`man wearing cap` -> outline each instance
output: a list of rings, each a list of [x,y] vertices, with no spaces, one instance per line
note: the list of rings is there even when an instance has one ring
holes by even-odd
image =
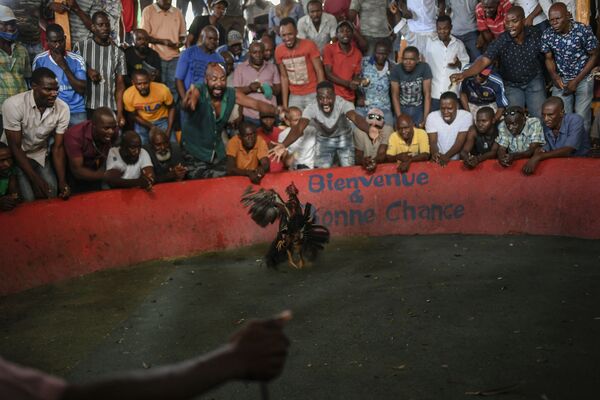
[[[40,35],[40,22],[45,22],[41,14],[40,0],[0,0],[0,4],[9,8],[12,10],[16,18],[19,35],[19,42],[27,49],[30,60],[43,51]]]
[[[200,15],[195,17],[189,29],[185,42],[185,47],[191,47],[195,45],[201,37],[202,32],[206,26],[211,25],[216,28],[219,34],[218,41],[219,39],[218,46],[226,45],[227,36],[227,32],[220,22],[225,14],[228,6],[229,5],[227,0],[214,0],[209,6],[209,15]]]
[[[279,67],[282,89],[282,101],[284,108],[291,106],[296,106],[303,110],[310,104],[314,104],[317,84],[325,79],[324,72],[319,50],[313,42],[307,39],[301,39],[297,38],[296,22],[293,18],[287,17],[280,20],[280,34],[283,42],[276,47],[275,54],[275,60]]]
[[[276,96],[280,93],[281,87],[279,73],[276,65],[264,61],[264,44],[255,40],[250,46],[247,60],[243,62],[234,70],[233,77],[233,86],[244,93],[260,101],[267,102],[275,106],[277,105]],[[244,108],[243,113],[245,119],[249,122],[259,125],[260,123],[258,113],[254,110]]]
[[[316,137],[315,168],[332,168],[336,155],[339,160],[340,166],[350,166],[355,165],[355,153],[353,141],[353,130],[355,126],[364,132],[369,132],[369,126],[363,117],[356,113],[353,104],[340,97],[335,95],[333,84],[326,80],[317,85],[317,102],[309,105],[303,112],[302,118],[292,129],[281,145],[277,144],[269,153],[281,159],[286,153],[286,148],[292,144],[304,134],[308,134],[307,130],[314,130]]]
[[[409,115],[403,114],[397,118],[396,127],[396,131],[390,136],[386,154],[386,158],[387,162],[396,162],[398,172],[403,173],[408,172],[411,163],[416,162],[429,160],[430,154],[430,148],[429,139],[426,131],[415,127],[412,119]]]
[[[246,59],[247,55],[247,50],[243,48],[243,38],[241,33],[234,30],[230,30],[227,35],[227,44],[217,48],[217,52],[220,53],[224,51],[228,51],[232,54],[235,68]]]
[[[386,152],[388,148],[388,142],[393,130],[392,126],[386,123],[383,111],[377,108],[373,108],[367,111],[366,121],[369,126],[368,132],[365,132],[356,127],[354,129],[355,163],[361,166],[369,172],[374,172],[377,164],[385,162],[386,158]]]
[[[175,73],[180,55],[179,49],[184,41],[186,35],[186,31],[185,19],[180,10],[171,5],[171,0],[157,0],[157,2],[148,6],[143,9],[140,27],[148,33],[148,39],[151,44],[151,48],[155,50],[159,55],[161,59],[161,81],[168,87],[175,98],[177,97],[177,92],[175,84]]]
[[[298,20],[298,37],[302,39],[309,39],[313,41],[321,52],[323,52],[324,47],[332,41],[336,37],[337,19],[332,15],[323,11],[323,6],[321,0],[309,0],[307,6],[308,15],[305,15]]]
[[[219,33],[215,27],[211,25],[207,25],[202,31],[201,36],[202,40],[197,44],[186,49],[182,54],[178,63],[175,75],[177,91],[181,99],[184,97],[186,92],[193,82],[203,81],[207,65],[211,62],[225,63],[223,57],[216,52],[219,38]]]
[[[497,74],[492,72],[492,67],[487,67],[477,75],[466,79],[461,82],[459,90],[460,94],[460,101],[463,109],[469,111],[475,120],[478,110],[484,107],[491,107],[495,112],[494,122],[499,121],[505,109],[509,104],[505,94],[504,84],[501,77]]]
[[[26,49],[21,44],[16,42],[18,36],[17,21],[14,12],[6,6],[0,5],[0,107],[10,97],[27,90],[27,85],[25,79],[31,78],[31,68],[30,59]],[[0,121],[0,135],[1,133],[2,124]]]
[[[359,76],[361,72],[362,56],[361,52],[353,45],[352,40],[354,29],[352,24],[348,21],[340,21],[337,27],[336,32],[337,42],[325,46],[323,53],[323,62],[327,79],[334,83],[336,95],[341,97],[353,103],[356,97],[355,92],[360,84]]]

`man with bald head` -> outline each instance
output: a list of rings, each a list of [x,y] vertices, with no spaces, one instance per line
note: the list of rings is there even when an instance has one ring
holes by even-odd
[[[531,27],[525,26],[525,16],[522,7],[514,6],[506,14],[505,21],[506,31],[499,36],[497,40],[491,43],[483,56],[478,59],[465,71],[451,75],[451,81],[456,82],[478,74],[497,60],[499,64],[499,73],[503,79],[509,104],[513,106],[527,107],[529,114],[536,117],[540,117],[541,107],[545,99],[545,83],[543,75],[543,67],[539,55],[542,50],[542,34],[537,27]]]
[[[214,26],[208,25],[203,28],[201,32],[201,38],[197,45],[194,45],[188,48],[182,53],[175,73],[176,85],[179,96],[183,99],[186,92],[194,82],[203,82],[207,64],[211,62],[224,63],[223,57],[216,52],[219,41],[219,32]]]
[[[429,139],[426,131],[422,129],[416,128],[412,119],[408,114],[401,114],[396,121],[396,131],[390,136],[386,154],[386,158],[387,162],[393,162],[397,163],[397,172],[404,173],[408,172],[411,162],[427,161],[430,157],[430,148]]]
[[[564,104],[561,98],[553,96],[547,99],[542,108],[542,126],[546,143],[544,144],[543,148],[538,148],[523,168],[523,173],[527,175],[533,174],[541,161],[551,158],[557,158],[577,156],[586,156],[590,149],[589,138],[584,129],[584,123],[583,119],[580,115],[573,113],[565,113]]]
[[[153,165],[147,151],[142,148],[142,144],[140,136],[136,133],[132,131],[128,131],[123,134],[120,146],[111,148],[108,154],[104,179],[107,185],[112,188],[132,188],[137,187],[150,191],[155,181]]]
[[[149,47],[149,34],[143,29],[133,29],[132,34],[134,45],[124,50],[127,67],[126,85],[131,85],[131,78],[133,71],[144,69],[150,73],[153,82],[161,82],[161,60],[159,54],[154,50]]]
[[[547,29],[542,36],[542,51],[545,55],[545,62],[553,82],[552,94],[563,99],[566,113],[577,112],[583,119],[586,133],[590,131],[591,119],[591,103],[593,98],[594,80],[590,72],[598,62],[598,40],[589,26],[572,20],[565,3],[554,3],[549,10],[549,18],[551,29]]]
[[[115,143],[118,137],[118,127],[115,113],[109,107],[102,107],[95,110],[91,119],[71,127],[66,131],[64,141],[68,164],[67,179],[74,193],[80,193],[90,191],[100,190],[103,182],[107,156],[110,149]]]
[[[277,114],[277,108],[270,104],[260,101],[245,94],[242,90],[226,86],[227,79],[225,70],[222,64],[210,62],[207,67],[204,82],[197,82],[192,85],[187,92],[182,105],[188,114],[188,118],[184,121],[182,128],[182,145],[184,153],[184,162],[188,170],[187,177],[191,179],[198,179],[224,176],[226,173],[225,148],[221,133],[229,120],[235,105],[253,109],[265,113]]]

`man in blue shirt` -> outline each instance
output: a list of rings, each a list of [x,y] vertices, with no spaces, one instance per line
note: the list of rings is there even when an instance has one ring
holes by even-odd
[[[59,91],[58,98],[62,100],[69,106],[70,112],[69,127],[87,120],[84,95],[86,88],[86,68],[85,63],[82,57],[72,52],[65,50],[65,34],[63,29],[60,25],[54,24],[49,24],[46,29],[48,50],[39,54],[34,58],[33,65],[33,70],[43,67],[47,68],[54,72],[59,83]]]
[[[590,73],[592,69],[596,64],[598,59],[598,40],[589,26],[573,21],[564,3],[555,3],[550,7],[549,16],[551,27],[544,32],[542,38],[542,50],[545,54],[546,66],[554,83],[551,94],[563,98],[566,113],[575,112],[583,117],[586,134],[590,130],[591,118],[591,104],[593,97],[594,80]]]
[[[493,121],[496,122],[500,120],[505,109],[509,104],[505,94],[505,88],[501,77],[492,71],[492,67],[488,67],[475,76],[468,78],[461,82],[460,87],[460,100],[462,107],[473,115],[474,120],[476,119],[478,110],[484,107],[490,107],[496,112]]]
[[[523,167],[523,173],[527,175],[533,174],[540,161],[551,158],[578,156],[585,156],[588,154],[590,147],[588,135],[584,130],[584,123],[583,119],[580,115],[573,113],[569,113],[565,114],[564,104],[561,98],[553,96],[547,99],[542,108],[543,130],[545,138],[545,142],[544,146],[536,149],[533,155]]]
[[[177,90],[181,99],[185,98],[186,91],[191,87],[192,83],[204,81],[205,73],[207,65],[211,62],[224,63],[223,57],[215,51],[219,42],[219,32],[214,26],[208,25],[202,29],[200,44],[187,48],[181,55],[178,62],[175,76]]]

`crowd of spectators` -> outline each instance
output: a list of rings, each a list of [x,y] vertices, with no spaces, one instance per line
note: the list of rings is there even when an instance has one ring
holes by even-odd
[[[528,159],[521,171],[529,176],[545,158],[586,156],[600,140],[600,117],[593,121],[591,108],[598,61],[598,41],[591,27],[574,20],[575,0],[343,0],[281,0],[276,6],[264,0],[192,0],[193,23],[186,26],[187,1],[156,0],[68,0],[64,2],[0,0],[0,211],[10,211],[22,201],[56,197],[68,199],[72,194],[112,188],[138,187],[148,190],[158,183],[241,174],[257,185],[266,174],[289,170],[361,165],[369,174],[381,163],[395,163],[400,174],[408,171],[412,162],[430,161],[443,166],[452,160],[462,160],[467,170],[490,158],[508,169],[516,159]]]

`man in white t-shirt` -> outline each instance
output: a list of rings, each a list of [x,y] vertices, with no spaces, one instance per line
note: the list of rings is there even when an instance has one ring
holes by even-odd
[[[151,190],[155,180],[153,166],[151,159],[146,150],[142,148],[142,144],[140,136],[136,133],[132,131],[128,131],[123,135],[120,147],[115,147],[111,148],[108,154],[106,165],[105,182],[112,188],[128,188],[137,187]]]
[[[431,160],[444,167],[451,160],[458,160],[460,152],[466,139],[468,131],[473,122],[471,114],[466,111],[458,109],[458,96],[453,92],[445,92],[440,97],[440,111],[436,111],[429,114],[426,121],[426,130],[429,136],[431,152]]]
[[[352,166],[355,162],[353,135],[353,124],[363,131],[368,132],[369,128],[365,119],[355,112],[354,105],[341,97],[335,95],[333,84],[328,81],[322,81],[317,86],[317,102],[309,104],[305,109],[301,118],[297,125],[292,128],[289,134],[282,143],[277,145],[271,149],[270,153],[280,159],[285,153],[286,148],[298,140],[302,135],[314,130],[316,135],[315,168],[328,168],[333,166],[334,159],[337,154],[341,166]]]

